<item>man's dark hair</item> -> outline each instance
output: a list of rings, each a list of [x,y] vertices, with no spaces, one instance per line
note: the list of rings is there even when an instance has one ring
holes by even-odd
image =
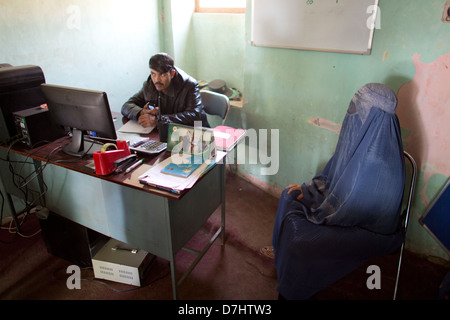
[[[155,70],[161,73],[165,73],[173,69],[174,67],[174,60],[171,56],[166,53],[159,53],[157,54],[156,54],[151,57],[149,62],[150,68]]]

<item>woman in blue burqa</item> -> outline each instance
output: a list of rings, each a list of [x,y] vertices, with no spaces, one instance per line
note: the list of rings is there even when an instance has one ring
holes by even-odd
[[[372,83],[364,86],[356,93],[351,101],[343,122],[335,152],[324,168],[313,179],[302,184],[292,184],[282,192],[276,217],[272,241],[278,278],[278,291],[281,297],[288,299],[307,299],[322,289],[333,283],[360,266],[369,258],[391,253],[400,247],[404,234],[400,227],[400,214],[404,183],[404,160],[399,121],[395,113],[397,102],[396,94],[385,85]]]

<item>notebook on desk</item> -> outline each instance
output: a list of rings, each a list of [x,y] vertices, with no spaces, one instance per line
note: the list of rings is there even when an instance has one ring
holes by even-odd
[[[141,125],[135,120],[129,120],[117,131],[121,132],[126,133],[149,134],[155,127],[144,127]]]

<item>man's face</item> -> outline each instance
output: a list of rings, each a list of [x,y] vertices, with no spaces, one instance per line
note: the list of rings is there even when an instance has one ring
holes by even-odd
[[[166,93],[167,90],[176,71],[175,70],[171,70],[167,72],[163,73],[161,73],[154,69],[151,69],[151,78],[157,90]]]

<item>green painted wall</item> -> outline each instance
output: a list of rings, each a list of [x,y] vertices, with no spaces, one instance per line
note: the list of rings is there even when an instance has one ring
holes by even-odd
[[[111,109],[118,112],[126,100],[140,89],[149,72],[148,63],[149,57],[160,50],[159,0],[98,0],[94,1],[88,0],[0,0],[0,63],[8,63],[15,66],[24,65],[37,65],[42,67],[47,83],[97,90],[107,91]],[[14,197],[16,209],[21,210],[24,206],[22,202]],[[5,216],[10,214],[10,210],[6,205]],[[3,182],[0,186],[3,192]]]
[[[428,73],[429,78],[443,78],[434,85],[446,88],[439,91],[423,90],[442,102],[438,107],[447,124],[450,119],[448,76],[450,62],[448,56],[450,49],[450,24],[441,22],[444,0],[400,0],[392,1],[380,0],[381,28],[375,30],[372,53],[368,57],[349,54],[255,47],[250,44],[251,26],[251,1],[247,1],[247,11],[246,15],[218,14],[193,14],[190,53],[194,51],[197,58],[193,63],[186,61],[186,68],[192,67],[191,71],[197,77],[204,80],[219,78],[242,91],[247,104],[241,109],[234,108],[228,119],[228,125],[250,129],[279,129],[279,171],[273,175],[261,175],[262,164],[240,164],[241,173],[261,187],[277,194],[288,184],[302,182],[310,178],[324,166],[334,151],[338,136],[335,132],[341,123],[353,94],[367,82],[379,82],[387,84],[396,92],[412,83],[416,73],[416,66],[413,60],[414,54],[420,54],[420,62],[440,65]],[[450,175],[448,167],[442,166],[429,177],[425,170],[434,163],[421,163],[424,151],[411,148],[416,141],[405,141],[405,148],[419,161],[420,171],[413,211],[407,238],[407,248],[417,252],[449,259],[445,253],[419,224],[418,219]],[[404,116],[412,110],[404,110],[399,115],[402,127],[404,140],[412,132],[418,131],[417,122],[412,122]],[[439,137],[445,145],[450,145],[450,132],[442,130]],[[450,152],[448,148],[442,151],[442,158],[448,159]],[[408,89],[407,95],[414,96],[417,90]],[[403,97],[401,103],[403,109],[407,103]],[[417,104],[425,110],[431,106]],[[268,144],[272,145],[276,142],[269,139]]]
[[[423,113],[432,108],[438,110],[433,116],[450,123],[448,87],[450,23],[441,23],[441,16],[445,0],[381,0],[381,28],[375,31],[372,54],[370,56],[255,47],[250,45],[251,23],[251,1],[247,1],[247,14],[193,14],[194,0],[81,0],[77,1],[59,0],[0,0],[0,63],[10,63],[14,65],[37,64],[43,68],[47,82],[108,91],[113,110],[118,111],[123,102],[139,88],[148,74],[148,59],[154,52],[167,51],[175,57],[176,64],[198,79],[205,80],[222,79],[242,92],[246,103],[243,108],[232,108],[227,125],[252,129],[279,129],[279,167],[275,175],[261,175],[262,164],[240,164],[241,173],[260,186],[276,194],[289,183],[302,182],[310,178],[325,165],[333,152],[338,137],[335,132],[344,117],[349,102],[355,91],[368,82],[383,82],[399,93],[401,100],[399,115],[406,147],[420,162],[420,172],[407,244],[410,250],[449,259],[417,222],[429,204],[450,175],[448,167],[426,156],[433,147],[450,145],[450,132],[440,124],[438,133],[422,141],[420,149],[415,133],[424,127],[421,122]],[[448,159],[450,155],[448,148],[441,147],[442,159]],[[278,141],[274,135],[274,141],[268,140],[269,149]],[[434,86],[429,88],[423,83],[424,78]],[[420,137],[426,136],[427,131],[420,131]],[[411,120],[407,114],[413,114],[417,117]],[[409,106],[415,107],[412,113]]]
[[[158,0],[131,0],[127,1],[117,0],[79,0],[75,1],[65,0],[0,0],[0,63],[8,63],[14,65],[36,64],[42,67],[47,83],[107,91],[112,109],[119,111],[124,101],[138,90],[149,73],[148,62],[150,55],[159,50]]]

